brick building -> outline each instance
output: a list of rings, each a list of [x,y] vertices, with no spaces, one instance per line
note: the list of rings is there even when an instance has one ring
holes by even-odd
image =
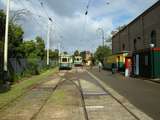
[[[134,50],[135,51],[143,49],[149,48],[151,44],[154,44],[154,47],[160,47],[160,0],[144,12],[134,20],[130,23],[124,28],[113,36],[112,39],[112,50],[113,54],[118,53],[122,51],[130,51],[132,54]]]

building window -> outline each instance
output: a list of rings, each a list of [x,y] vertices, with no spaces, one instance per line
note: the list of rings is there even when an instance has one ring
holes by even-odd
[[[137,41],[138,40],[134,39],[134,50],[138,49],[136,47]]]
[[[122,49],[124,52],[125,48],[125,44],[122,45]]]
[[[156,36],[156,31],[154,30],[152,31],[150,37],[151,35],[151,41],[150,41],[152,45],[153,43],[155,47],[156,45],[156,38],[157,34]]]

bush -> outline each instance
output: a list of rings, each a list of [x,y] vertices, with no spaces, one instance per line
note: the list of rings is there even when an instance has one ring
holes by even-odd
[[[33,75],[39,75],[40,71],[39,67],[38,66],[38,59],[37,58],[34,58],[26,60],[28,61],[29,69],[30,73]]]

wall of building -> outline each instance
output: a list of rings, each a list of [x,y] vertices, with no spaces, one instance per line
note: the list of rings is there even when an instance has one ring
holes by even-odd
[[[157,2],[157,3],[147,10],[141,15],[138,17],[122,30],[115,35],[112,39],[112,48],[113,54],[116,53],[123,51],[131,51],[131,53],[136,50],[145,49],[145,48],[149,48],[151,43],[151,35],[152,31],[156,31],[156,46],[154,47],[160,47],[160,1]]]
[[[112,38],[112,53],[116,53],[120,51],[120,45],[119,34],[118,34]]]

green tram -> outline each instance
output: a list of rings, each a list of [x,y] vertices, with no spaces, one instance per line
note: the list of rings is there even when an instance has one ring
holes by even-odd
[[[81,56],[75,56],[74,59],[74,66],[83,66],[83,61]]]
[[[128,55],[129,52],[125,51],[126,52],[122,52],[120,53],[114,54],[105,58],[104,57],[103,66],[104,69],[111,70],[112,68],[112,64],[115,64],[118,71],[124,72],[125,70],[125,60]]]
[[[68,55],[67,55],[63,54],[65,55],[60,55],[59,60],[59,70],[71,70],[72,68],[73,61],[72,56]]]

